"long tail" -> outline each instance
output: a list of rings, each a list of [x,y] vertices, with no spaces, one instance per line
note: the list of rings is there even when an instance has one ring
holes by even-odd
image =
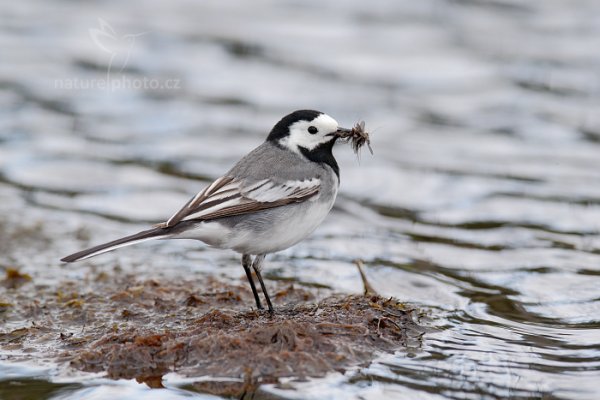
[[[157,227],[128,236],[103,244],[84,250],[72,254],[61,259],[64,262],[73,262],[85,259],[122,247],[127,246],[149,240],[157,239],[170,236],[170,232],[164,228]]]

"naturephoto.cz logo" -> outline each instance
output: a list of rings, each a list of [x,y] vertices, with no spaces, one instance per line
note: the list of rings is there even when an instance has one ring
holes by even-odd
[[[137,42],[149,32],[144,32],[120,35],[105,19],[98,18],[99,27],[89,29],[89,35],[94,45],[106,58],[107,67],[105,76],[100,78],[84,78],[78,77],[55,80],[55,88],[70,90],[118,90],[122,89],[145,90],[177,90],[181,88],[180,79],[175,78],[161,79],[144,76],[134,76],[126,73],[128,65]]]

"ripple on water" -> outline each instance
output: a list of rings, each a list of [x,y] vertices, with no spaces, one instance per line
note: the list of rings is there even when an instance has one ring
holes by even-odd
[[[472,1],[364,2],[283,4],[232,2],[101,2],[74,10],[68,2],[24,1],[0,8],[0,46],[10,54],[0,65],[0,266],[18,266],[40,287],[83,280],[91,267],[115,276],[129,273],[176,278],[214,274],[234,281],[244,279],[237,256],[187,242],[143,245],[65,268],[56,260],[73,250],[140,229],[147,223],[160,221],[263,139],[270,126],[287,111],[307,107],[325,110],[347,126],[363,118],[373,131],[374,158],[365,152],[358,163],[349,149],[338,145],[335,153],[342,168],[340,197],[332,214],[310,239],[267,260],[268,281],[291,282],[320,291],[360,292],[363,288],[352,259],[365,259],[365,273],[379,293],[411,302],[424,311],[423,323],[431,328],[412,349],[381,357],[369,366],[303,382],[290,381],[281,386],[264,386],[265,396],[288,398],[548,398],[597,399],[598,391],[600,311],[598,289],[600,242],[600,88],[598,48],[600,6],[596,0],[561,2]],[[165,377],[166,390],[155,391],[131,381],[110,381],[57,368],[41,371],[2,363],[0,385],[0,396],[18,387],[47,398],[210,398],[191,391],[192,383],[174,375]],[[56,86],[56,79],[105,79],[109,57],[89,39],[89,29],[97,28],[99,15],[120,35],[142,32],[121,75],[126,79],[181,79],[178,90],[71,90]],[[11,327],[30,326],[30,320],[11,322]],[[153,18],[140,18],[140,10],[152,10]],[[8,290],[0,284],[0,304]],[[12,314],[0,310],[2,321]],[[3,361],[11,356],[0,349]],[[73,16],[67,25],[63,15]]]

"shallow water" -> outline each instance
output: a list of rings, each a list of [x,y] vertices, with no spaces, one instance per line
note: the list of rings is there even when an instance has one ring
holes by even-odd
[[[262,141],[275,120],[291,110],[308,107],[323,110],[348,127],[361,118],[372,131],[373,158],[364,150],[359,163],[348,146],[335,149],[343,178],[335,210],[309,240],[269,258],[266,273],[270,280],[285,279],[328,286],[338,292],[359,293],[363,286],[351,261],[361,257],[371,284],[384,296],[395,296],[427,311],[429,330],[420,347],[377,358],[370,366],[305,382],[290,382],[291,389],[263,388],[262,396],[293,398],[549,398],[594,399],[600,396],[600,117],[600,4],[596,1],[453,1],[385,2],[240,2],[106,2],[79,4],[30,0],[0,6],[0,261],[0,266],[17,266],[42,285],[84,277],[89,270],[110,271],[116,263],[127,272],[187,277],[206,274],[235,279],[244,278],[235,254],[184,242],[145,244],[98,257],[83,264],[62,266],[57,259],[82,247],[128,234],[165,219],[194,193]],[[189,390],[188,381],[173,374],[165,376],[165,390],[152,390],[133,381],[114,381],[69,370],[61,365],[12,364],[10,351],[0,352],[0,395],[4,398],[210,398]],[[168,88],[143,90],[99,87],[107,77],[125,87],[148,79]],[[2,332],[32,323],[10,320],[10,310],[0,314]],[[90,29],[111,33],[92,40]]]

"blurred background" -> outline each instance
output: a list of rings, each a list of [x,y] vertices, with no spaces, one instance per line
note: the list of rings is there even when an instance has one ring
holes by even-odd
[[[0,268],[16,267],[42,285],[83,277],[94,267],[111,273],[113,266],[147,276],[189,277],[204,274],[242,280],[236,253],[211,249],[194,242],[149,243],[104,255],[82,264],[62,266],[57,259],[81,248],[132,233],[167,218],[189,198],[262,141],[278,118],[298,108],[313,108],[329,113],[345,127],[363,119],[372,133],[373,156],[364,151],[359,161],[347,145],[334,150],[341,168],[341,192],[333,213],[310,239],[268,259],[265,272],[269,280],[287,279],[303,284],[319,283],[338,292],[359,293],[363,286],[351,261],[362,257],[370,283],[383,295],[398,297],[428,312],[430,329],[420,348],[381,357],[371,365],[350,373],[294,384],[296,391],[269,388],[274,395],[290,398],[548,398],[597,399],[600,367],[600,2],[589,0],[517,0],[327,1],[105,1],[83,2],[29,0],[0,4]],[[121,398],[157,398],[158,393],[135,383],[86,380],[64,392],[68,378],[50,367],[36,372],[0,362],[0,376],[38,376],[51,381],[46,398],[82,398],[83,394]],[[167,398],[192,397],[167,379]],[[23,323],[0,313],[0,331]]]

